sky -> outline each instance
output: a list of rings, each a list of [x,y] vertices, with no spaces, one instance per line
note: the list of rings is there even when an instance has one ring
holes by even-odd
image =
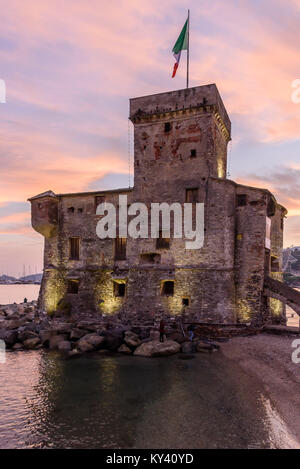
[[[58,193],[127,187],[129,182],[128,152],[132,156],[132,125],[128,123],[128,98],[185,88],[185,52],[175,79],[170,78],[174,62],[171,50],[185,21],[188,7],[191,12],[190,41],[190,87],[216,82],[232,122],[232,140],[229,150],[229,178],[241,183],[268,188],[289,211],[285,226],[285,246],[300,245],[300,105],[292,101],[292,82],[300,77],[300,0],[169,0],[113,0],[109,2],[101,0],[25,0],[0,1],[1,20],[0,43],[0,79],[6,83],[6,103],[0,103],[0,274],[22,275],[25,264],[26,273],[41,272],[43,260],[43,237],[31,229],[29,197],[50,189]]]

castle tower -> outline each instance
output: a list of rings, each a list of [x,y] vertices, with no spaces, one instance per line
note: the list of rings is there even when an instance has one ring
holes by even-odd
[[[149,202],[159,202],[163,200],[167,202],[184,202],[185,188],[199,187],[199,183],[209,177],[226,178],[227,162],[227,144],[230,139],[231,124],[225,108],[215,84],[197,87],[130,99],[130,119],[134,125],[134,192],[135,200],[141,200]]]

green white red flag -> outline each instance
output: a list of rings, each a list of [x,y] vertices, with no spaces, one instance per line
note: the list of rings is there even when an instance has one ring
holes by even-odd
[[[177,40],[174,46],[172,51],[176,61],[174,65],[172,77],[173,78],[175,77],[179,64],[182,50],[188,50],[188,45],[189,23],[189,18],[188,18],[185,23]]]

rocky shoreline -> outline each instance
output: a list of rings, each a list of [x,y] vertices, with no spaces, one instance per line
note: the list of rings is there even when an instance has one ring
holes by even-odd
[[[90,315],[71,317],[50,317],[47,313],[38,311],[37,302],[33,301],[27,303],[4,305],[0,305],[0,339],[5,340],[6,348],[13,351],[18,350],[31,350],[44,348],[61,352],[66,358],[74,358],[86,353],[98,351],[105,352],[114,352],[131,355],[149,357],[166,356],[181,352],[186,355],[201,352],[207,353],[219,350],[221,346],[215,342],[223,342],[233,335],[253,334],[258,332],[247,328],[230,327],[226,329],[204,326],[195,327],[193,341],[190,341],[180,325],[175,321],[167,323],[164,343],[159,341],[158,322],[154,320],[143,325],[123,324],[117,321],[111,322],[110,318],[101,316],[97,317]]]

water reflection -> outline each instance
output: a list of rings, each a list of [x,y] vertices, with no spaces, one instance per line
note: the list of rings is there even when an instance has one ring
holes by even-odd
[[[178,360],[178,356],[160,359],[147,359],[140,357],[92,356],[66,361],[54,353],[34,352],[8,353],[8,363],[0,368],[0,410],[1,414],[0,433],[0,448],[30,447],[53,448],[211,448],[284,447],[295,442],[282,439],[282,433],[274,431],[274,420],[270,419],[270,410],[266,404],[267,399],[254,381],[219,353],[210,355],[197,355],[195,359],[187,361]]]

